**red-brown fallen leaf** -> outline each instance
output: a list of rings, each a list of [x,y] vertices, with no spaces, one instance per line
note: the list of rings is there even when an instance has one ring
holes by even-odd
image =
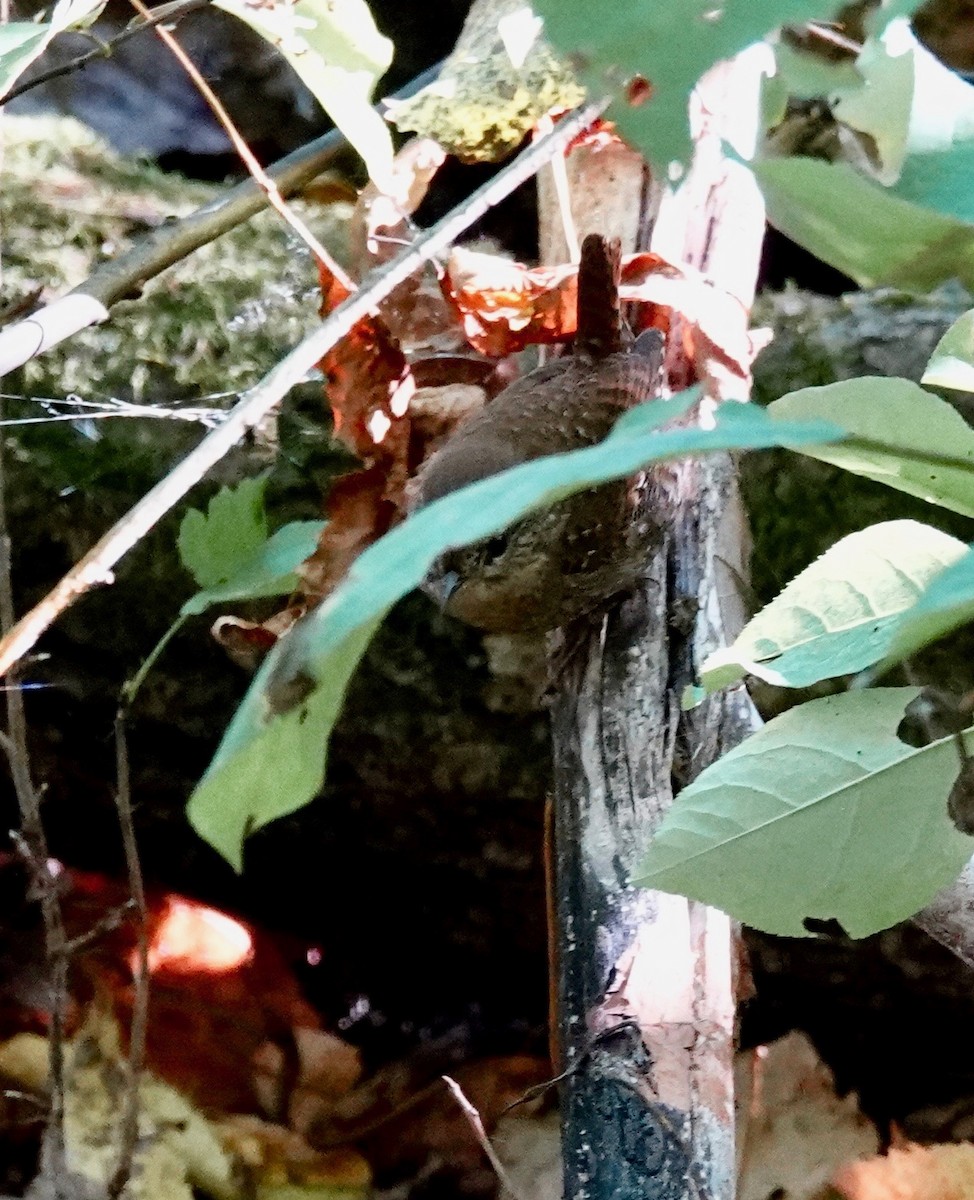
[[[600,117],[573,140],[564,153],[567,158],[575,147],[584,147],[597,150],[613,145],[625,145],[623,141],[616,132],[615,123]]]
[[[237,665],[250,672],[255,671],[278,639],[286,633],[307,609],[307,604],[292,604],[260,623],[228,615],[219,617],[211,627],[210,634]]]
[[[715,359],[741,379],[748,379],[755,351],[751,338],[746,332],[746,315],[739,300],[729,293],[715,287],[702,275],[688,267],[674,266],[655,254],[645,253],[628,257],[623,265],[620,295],[623,301],[634,301],[678,312],[689,333],[688,357],[696,365],[698,377],[706,378],[708,360]]]
[[[387,469],[391,464],[375,464],[362,470],[345,475],[334,481],[327,502],[328,522],[323,529],[315,553],[298,568],[302,583],[302,592],[306,602],[312,604],[328,595],[341,579],[359,553],[389,529],[397,517],[399,508],[389,497],[390,483]],[[403,477],[396,489],[397,496],[402,497],[405,479],[407,445],[402,463],[391,465],[396,472],[403,471]]]
[[[367,317],[322,360],[320,365],[326,379],[326,391],[333,415],[335,436],[368,465],[381,462],[390,466],[399,462],[404,454],[408,436],[406,417],[414,385],[411,373],[402,350],[379,318]],[[348,287],[322,267],[319,271],[323,300],[321,310],[324,317],[350,295]]]
[[[974,1144],[950,1144],[927,1146],[914,1145],[891,1149],[887,1155],[845,1166],[833,1177],[832,1184],[843,1200],[970,1200],[974,1195]]]
[[[386,261],[400,251],[404,239],[412,240],[409,218],[421,204],[436,173],[446,160],[446,153],[439,144],[429,138],[413,137],[396,154],[391,175],[391,189],[384,193],[375,182],[369,182],[360,194],[351,219],[349,237],[355,270],[362,275],[373,266]]]

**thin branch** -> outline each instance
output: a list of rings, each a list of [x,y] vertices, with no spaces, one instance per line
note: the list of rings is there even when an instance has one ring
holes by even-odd
[[[85,281],[35,314],[0,330],[0,375],[5,374],[85,328],[108,319],[110,308],[121,300],[138,296],[144,284],[188,255],[251,218],[267,206],[267,196],[252,178],[247,180],[178,221],[169,222],[142,238],[130,251],[96,269]],[[294,193],[326,170],[348,143],[336,129],[279,161],[266,172],[283,197]],[[432,81],[440,70],[438,65],[421,74],[394,95],[393,99],[405,99]]]
[[[44,928],[46,957],[49,971],[51,1013],[49,1043],[51,1090],[50,1112],[42,1144],[40,1174],[53,1185],[55,1197],[61,1194],[61,1181],[65,1175],[64,1108],[64,1033],[67,992],[67,945],[56,881],[51,869],[47,841],[40,810],[40,796],[31,776],[27,737],[27,727],[21,688],[13,687],[6,695],[8,726],[4,741],[21,817],[21,836],[12,836],[34,878]],[[0,625],[6,637],[15,623],[11,571],[11,545],[6,516],[4,439],[0,435]]]
[[[522,1200],[487,1135],[480,1114],[476,1108],[468,1099],[457,1082],[448,1075],[443,1075],[442,1079],[453,1095],[472,1130],[476,1139],[490,1162],[502,1186],[514,1200]]]
[[[149,998],[149,956],[148,911],[132,813],[130,777],[124,709],[120,709],[116,718],[115,728],[117,775],[116,804],[131,895],[135,905],[137,934],[133,1000],[125,1100],[120,1130],[118,1163],[107,1188],[109,1200],[117,1200],[129,1179],[137,1140],[141,1079],[144,1067]]]
[[[138,34],[163,23],[174,23],[190,13],[210,5],[211,0],[181,0],[180,3],[164,5],[143,19],[130,23],[116,35],[101,43],[95,48],[63,64],[40,72],[12,88],[0,98],[0,104],[4,105],[39,86],[83,68],[95,59],[111,57],[114,49]]]
[[[251,176],[265,194],[270,205],[306,244],[319,264],[325,268],[350,291],[355,284],[301,219],[285,202],[273,181],[258,161],[230,117],[226,109],[173,34],[162,25],[157,25],[155,32],[179,62],[223,128]],[[141,0],[130,0],[131,4],[146,21],[151,15]]]
[[[0,640],[0,676],[6,674],[62,612],[93,586],[113,582],[112,568],[247,432],[265,418],[286,393],[391,292],[436,255],[451,245],[464,231],[539,170],[542,165],[592,123],[606,105],[588,105],[565,118],[553,131],[528,148],[492,179],[415,240],[412,246],[378,269],[313,332],[240,399],[221,426],[213,431],[136,505],[63,577],[59,583]]]

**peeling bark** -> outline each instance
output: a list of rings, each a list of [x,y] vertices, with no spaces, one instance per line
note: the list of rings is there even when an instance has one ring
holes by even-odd
[[[730,460],[715,459],[654,472],[644,496],[660,531],[648,541],[646,583],[614,607],[567,661],[553,707],[559,991],[565,1193],[569,1200],[622,1200],[643,1195],[666,1200],[731,1200],[735,1179],[732,1059],[734,1023],[734,936],[728,917],[695,902],[634,887],[629,882],[675,792],[754,727],[757,718],[743,689],[715,697],[688,715],[680,712],[680,697],[702,655],[733,638],[741,623],[740,584],[746,576],[747,535]],[[749,101],[733,94],[735,68],[717,68],[703,94],[694,167],[684,188],[663,200],[651,243],[666,259],[691,263],[739,300],[743,323],[751,305],[763,227],[763,208],[752,179],[723,157],[716,113],[733,122]],[[702,420],[713,403],[742,395],[741,380],[710,377]],[[667,364],[674,387],[691,377],[691,365],[680,358],[679,335],[672,337]],[[629,197],[637,209],[653,191],[632,175]]]

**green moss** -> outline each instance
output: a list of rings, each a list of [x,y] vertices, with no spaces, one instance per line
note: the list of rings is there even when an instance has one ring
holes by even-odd
[[[111,395],[143,402],[160,402],[239,391],[259,379],[317,320],[316,273],[309,252],[274,213],[266,212],[202,249],[149,283],[139,300],[118,304],[106,326],[87,330],[25,366],[13,390],[57,396],[73,391],[91,399]],[[68,118],[6,118],[2,169],[2,301],[7,304],[39,288],[44,302],[79,284],[101,262],[129,249],[142,231],[188,213],[222,194],[220,187],[181,180],[137,159],[119,159],[91,132]],[[325,242],[340,242],[346,211],[314,209],[296,202],[295,207]]]

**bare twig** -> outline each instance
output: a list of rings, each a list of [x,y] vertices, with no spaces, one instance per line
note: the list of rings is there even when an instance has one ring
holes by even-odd
[[[63,64],[38,73],[12,88],[0,98],[0,104],[5,104],[39,86],[83,68],[95,59],[110,58],[117,47],[138,34],[162,23],[174,23],[192,12],[208,6],[212,0],[184,0],[177,4],[167,4],[141,20],[129,24],[117,34],[100,44],[95,48]]]
[[[514,1200],[522,1200],[500,1159],[487,1136],[480,1114],[476,1108],[468,1099],[457,1082],[448,1075],[443,1075],[442,1078],[458,1103],[479,1144],[490,1162],[501,1184]]]
[[[119,1160],[107,1188],[110,1200],[117,1200],[129,1178],[137,1140],[141,1079],[144,1066],[149,997],[149,961],[148,912],[132,814],[130,777],[124,709],[120,709],[116,717],[115,730],[117,771],[116,804],[130,889],[136,912],[136,960],[134,972],[134,988],[125,1100],[119,1136]]]
[[[88,326],[108,319],[110,307],[121,300],[137,296],[144,284],[197,249],[243,223],[267,206],[267,196],[253,179],[249,179],[180,220],[166,224],[146,235],[133,249],[95,270],[83,283],[28,318],[9,325],[0,332],[0,375],[7,373]],[[281,160],[266,172],[283,197],[293,193],[322,173],[347,145],[345,137],[335,130]],[[393,96],[397,99],[407,98],[437,76],[439,65],[420,75]]]
[[[353,282],[302,220],[285,202],[274,182],[258,161],[231,119],[225,108],[172,33],[161,24],[156,26],[156,33],[179,62],[220,123],[252,177],[265,194],[270,205],[306,244],[319,264],[324,267],[350,291],[354,287]],[[145,21],[152,16],[141,0],[129,0],[132,5]]]
[[[55,878],[51,869],[47,841],[40,810],[40,796],[32,780],[27,742],[27,730],[22,691],[14,686],[6,695],[8,727],[4,741],[21,817],[21,837],[13,837],[14,844],[19,847],[33,876],[44,927],[46,957],[49,971],[51,1009],[49,1043],[51,1086],[50,1112],[42,1144],[40,1175],[50,1182],[59,1197],[65,1175],[64,1108],[64,1029],[67,994],[67,943]],[[6,516],[4,443],[0,435],[0,626],[6,636],[15,624],[11,573],[11,547]]]
[[[259,423],[291,388],[390,293],[488,211],[538,171],[549,158],[582,132],[601,112],[605,104],[588,106],[565,118],[549,135],[532,145],[480,189],[422,235],[410,247],[371,274],[359,288],[254,387],[245,392],[222,425],[207,435],[201,443],[100,539],[100,540],[0,642],[0,677],[28,651],[59,614],[93,586],[113,582],[112,568],[250,429]]]

